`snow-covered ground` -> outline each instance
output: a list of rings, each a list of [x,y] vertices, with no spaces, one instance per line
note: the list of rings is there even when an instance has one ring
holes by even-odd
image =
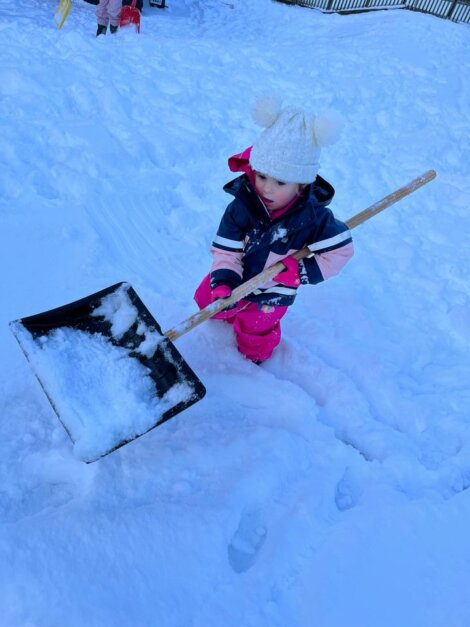
[[[337,16],[263,0],[169,0],[167,10],[144,8],[140,37],[129,31],[95,39],[94,6],[76,0],[61,32],[53,24],[54,1],[0,0],[0,165],[1,352],[0,375],[0,604],[3,627],[469,627],[470,534],[470,302],[469,298],[470,170],[470,28],[418,13],[395,11]],[[177,341],[177,347],[208,389],[206,398],[151,432],[92,465],[79,461],[7,325],[12,320],[56,307],[123,280],[131,283],[165,331],[196,311],[191,295],[210,264],[209,246],[228,198],[221,187],[231,177],[225,158],[249,145],[258,131],[248,115],[253,97],[265,90],[278,90],[287,102],[320,110],[336,108],[346,121],[342,141],[323,153],[320,173],[337,188],[332,208],[344,220],[432,167],[438,179],[354,231],[356,256],[338,278],[303,290],[285,321],[283,342],[270,362],[258,368],[236,353],[231,328],[217,321],[206,322]]]

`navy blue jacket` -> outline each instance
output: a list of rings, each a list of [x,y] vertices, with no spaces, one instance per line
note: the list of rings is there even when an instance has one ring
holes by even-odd
[[[327,206],[334,194],[334,188],[319,175],[311,185],[306,187],[302,195],[287,212],[272,220],[245,173],[225,185],[224,190],[235,198],[226,208],[211,249],[214,259],[211,271],[211,289],[224,283],[233,289],[281,259],[306,246],[312,250],[312,255],[299,262],[301,284],[316,284],[337,273],[353,255],[352,238],[346,224],[337,220]],[[247,300],[269,305],[286,306],[293,304],[297,290],[272,281],[248,296]]]

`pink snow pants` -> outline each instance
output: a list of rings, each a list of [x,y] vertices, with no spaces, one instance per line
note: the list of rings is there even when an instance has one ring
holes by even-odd
[[[121,9],[122,7],[122,0],[100,0],[97,6],[96,11],[97,23],[103,26],[107,26],[108,22],[114,26],[119,26]]]
[[[264,361],[268,359],[281,341],[281,330],[280,321],[287,311],[287,307],[271,306],[262,305],[244,300],[240,300],[234,308],[220,312],[212,317],[216,319],[220,319],[232,324],[236,337],[238,351],[252,361]],[[207,275],[196,290],[194,298],[200,309],[202,309],[211,303],[210,275]]]

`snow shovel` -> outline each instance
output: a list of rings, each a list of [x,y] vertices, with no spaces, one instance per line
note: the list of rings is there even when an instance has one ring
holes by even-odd
[[[136,0],[132,0],[131,5],[126,5],[122,7],[120,17],[120,23],[119,25],[121,28],[129,26],[135,25],[137,33],[140,33],[140,11],[136,7]]]
[[[229,298],[216,301],[173,328],[164,333],[129,283],[119,283],[70,304],[39,314],[11,322],[10,327],[32,367],[48,399],[73,442],[76,455],[85,462],[95,461],[146,433],[202,399],[205,393],[204,386],[174,346],[172,342],[214,315],[239,301],[282,271],[285,265],[280,261],[235,289]],[[435,178],[436,172],[430,170],[345,222],[351,230]],[[315,245],[304,248],[293,255],[297,260],[315,254]]]
[[[186,409],[205,395],[205,388],[174,346],[162,333],[160,327],[129,283],[119,283],[59,308],[11,322],[10,327],[31,366],[53,409],[74,444],[75,455],[86,462],[95,461],[140,436]]]
[[[71,5],[71,0],[60,0],[59,4],[55,12],[54,17],[57,27],[61,29],[66,20],[71,9],[72,3]]]
[[[220,299],[209,305],[175,327],[165,332],[164,335],[172,341],[180,337],[209,318],[241,300],[263,284],[272,279],[285,268],[281,260],[244,283],[234,290],[229,298]],[[353,229],[432,180],[437,176],[435,170],[429,170],[406,185],[400,188],[351,218],[345,222],[349,229]],[[298,260],[315,254],[315,244],[295,252],[292,256]]]

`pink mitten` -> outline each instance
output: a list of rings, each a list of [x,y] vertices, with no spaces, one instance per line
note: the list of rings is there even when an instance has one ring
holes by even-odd
[[[227,285],[222,285],[219,285],[211,291],[211,302],[213,302],[219,299],[223,299],[228,298],[232,293],[232,289]]]
[[[287,268],[276,275],[273,280],[288,287],[298,287],[300,283],[299,265],[297,260],[290,256],[285,258],[281,261]]]

